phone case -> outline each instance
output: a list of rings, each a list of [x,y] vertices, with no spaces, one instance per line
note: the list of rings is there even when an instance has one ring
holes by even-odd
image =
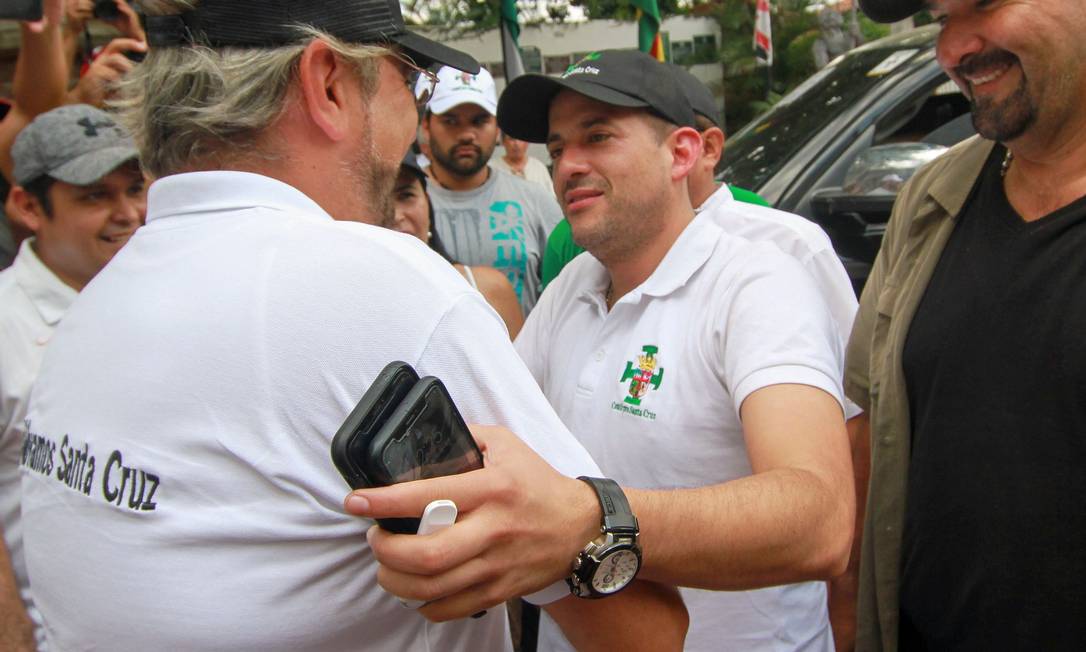
[[[418,375],[408,362],[394,361],[384,367],[340,427],[331,442],[331,457],[338,470],[352,489],[375,486],[365,474],[365,456],[369,443],[418,381]]]
[[[456,474],[483,468],[483,458],[470,432],[442,382],[433,376],[420,379],[369,443],[364,471],[375,484],[384,485]],[[417,518],[381,519],[381,526],[396,532],[416,533],[419,522]]]

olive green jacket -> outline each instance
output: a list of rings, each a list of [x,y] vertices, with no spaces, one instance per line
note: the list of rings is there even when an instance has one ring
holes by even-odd
[[[959,214],[995,143],[975,137],[960,144],[916,173],[899,194],[879,252],[861,298],[846,357],[845,390],[848,397],[865,409],[871,424],[871,467],[861,552],[857,622],[857,650],[895,652],[898,648],[899,589],[901,553],[911,435],[902,353],[909,326]]]

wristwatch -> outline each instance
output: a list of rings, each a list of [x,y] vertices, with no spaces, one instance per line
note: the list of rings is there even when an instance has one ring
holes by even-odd
[[[578,478],[591,486],[597,494],[603,513],[600,536],[587,544],[575,560],[572,572],[567,581],[573,594],[582,598],[602,598],[617,593],[630,584],[636,576],[641,566],[641,554],[638,523],[622,490],[615,481],[609,479],[582,477]]]

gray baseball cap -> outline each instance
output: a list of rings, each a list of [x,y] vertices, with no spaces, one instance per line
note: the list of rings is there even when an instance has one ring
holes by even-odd
[[[15,183],[22,185],[44,175],[75,185],[87,185],[97,182],[124,163],[138,157],[138,152],[132,140],[110,115],[89,105],[78,104],[63,106],[39,115],[19,133],[12,147]]]

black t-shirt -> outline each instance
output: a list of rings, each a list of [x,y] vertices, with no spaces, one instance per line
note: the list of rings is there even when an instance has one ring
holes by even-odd
[[[908,331],[903,360],[913,425],[901,572],[901,641],[903,650],[1086,650],[1086,197],[1031,223],[1023,222],[1006,199],[1000,171],[1004,148],[996,147],[955,227]]]

